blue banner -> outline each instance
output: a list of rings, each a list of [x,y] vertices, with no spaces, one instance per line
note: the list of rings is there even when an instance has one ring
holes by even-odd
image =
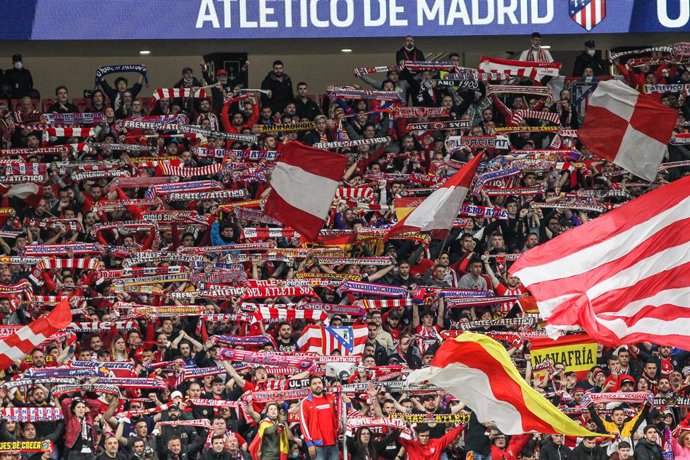
[[[536,31],[549,35],[566,34],[649,32],[690,32],[690,2],[686,0],[21,0],[0,0],[0,40],[190,39],[315,38],[356,37],[398,37],[408,34],[417,36],[526,35]]]

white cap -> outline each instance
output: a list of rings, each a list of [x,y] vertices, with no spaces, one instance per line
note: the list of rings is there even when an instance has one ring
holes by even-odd
[[[180,397],[178,398],[183,398],[183,396],[181,392],[176,390],[177,391],[172,392],[171,397],[170,395],[171,400],[175,400],[173,399]]]

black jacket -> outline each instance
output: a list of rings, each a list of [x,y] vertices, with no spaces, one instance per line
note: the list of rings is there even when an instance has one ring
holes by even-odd
[[[472,451],[483,456],[490,457],[491,453],[491,442],[486,434],[486,427],[479,422],[475,413],[471,411],[470,419],[465,431],[465,447],[467,451]]]
[[[266,76],[261,85],[261,89],[265,90],[269,90],[273,93],[269,99],[266,94],[262,94],[262,106],[268,106],[272,108],[273,112],[281,112],[288,103],[294,101],[293,85],[290,77],[285,73],[282,74],[282,80],[278,80],[278,79],[272,70]]]
[[[219,453],[216,452],[211,449],[210,449],[204,453],[201,458],[201,460],[230,460],[230,457],[231,458],[229,453],[225,451],[223,451]]]
[[[395,60],[396,65],[400,63],[400,61],[425,61],[424,53],[419,49],[415,47],[412,51],[408,51],[402,46],[396,53],[396,62]]]
[[[294,101],[296,108],[296,114],[301,118],[306,118],[310,120],[314,120],[317,115],[321,114],[319,107],[316,102],[308,98],[306,102],[304,102],[298,98]]]
[[[28,95],[33,88],[33,81],[31,73],[28,69],[24,68],[18,70],[13,68],[4,71],[4,84],[8,86],[12,99],[18,99]]]
[[[634,455],[637,460],[663,460],[663,456],[661,448],[658,444],[650,442],[646,439],[641,439],[637,444],[635,448]]]
[[[117,99],[121,95],[118,90],[110,86],[106,80],[102,80],[99,84],[109,99],[114,109],[117,110],[121,108],[122,104],[122,98]],[[131,88],[125,89],[131,93],[132,99],[136,98],[142,88],[141,84],[137,82]]]
[[[57,101],[49,106],[47,110],[48,113],[76,113],[80,112],[79,108],[75,105],[69,102],[64,104],[67,109],[63,109]]]
[[[167,444],[168,440],[174,437],[178,437],[181,439],[182,451],[190,455],[196,454],[198,452],[203,448],[205,439],[198,435],[195,429],[190,426],[179,425],[175,426],[164,426],[162,430],[161,434],[158,438],[158,446],[159,458],[162,460],[168,457]]]
[[[540,452],[540,460],[564,460],[568,459],[571,454],[571,449],[564,445],[557,445],[550,440],[544,444]]]
[[[590,67],[593,69],[594,76],[599,76],[608,74],[601,62],[596,56],[591,56],[584,52],[579,55],[576,58],[573,71],[573,76],[578,77],[582,77],[584,72],[585,68]]]
[[[304,137],[302,142],[306,145],[311,146],[317,143],[321,142],[321,136],[316,130],[312,130],[307,133]],[[329,142],[336,139],[328,129],[325,132],[326,137]]]
[[[569,460],[607,460],[608,456],[603,448],[599,446],[592,448],[585,447],[581,442],[578,446],[573,449],[569,457]]]

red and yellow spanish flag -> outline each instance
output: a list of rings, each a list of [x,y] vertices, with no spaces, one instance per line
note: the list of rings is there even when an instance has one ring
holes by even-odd
[[[414,371],[408,378],[407,383],[419,383],[427,381],[436,385],[451,393],[475,412],[479,421],[483,423],[493,422],[502,433],[512,435],[533,432],[552,434],[557,433],[574,436],[601,436],[586,429],[561,412],[544,397],[527,384],[511,361],[509,356],[502,345],[489,337],[481,334],[465,332],[453,339],[445,341],[439,349],[431,363],[431,367]]]

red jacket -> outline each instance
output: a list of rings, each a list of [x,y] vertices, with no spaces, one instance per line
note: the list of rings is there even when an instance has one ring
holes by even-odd
[[[73,447],[80,434],[81,426],[79,419],[71,412],[70,407],[73,398],[66,398],[61,402],[62,410],[64,415],[66,431],[65,438],[65,446],[69,449]],[[93,420],[101,411],[101,404],[97,401],[84,399],[83,401],[90,410],[85,415],[87,424],[91,427],[92,433],[92,439],[97,439],[94,427]]]
[[[446,447],[452,443],[463,430],[464,426],[462,425],[449,432],[439,439],[430,439],[428,443],[423,446],[416,440],[408,440],[401,437],[400,442],[407,452],[409,460],[440,460],[442,454]]]
[[[315,401],[313,393],[300,402],[300,425],[304,440],[308,447],[315,446],[324,446],[333,445],[337,443],[338,419],[337,401],[334,395],[328,394],[323,394],[319,401]],[[322,402],[325,398],[325,404]]]
[[[520,457],[521,452],[531,437],[531,434],[524,434],[522,435],[516,435],[511,438],[507,446],[503,449],[498,448],[495,444],[493,446],[492,444],[491,455],[492,460],[515,460]]]

